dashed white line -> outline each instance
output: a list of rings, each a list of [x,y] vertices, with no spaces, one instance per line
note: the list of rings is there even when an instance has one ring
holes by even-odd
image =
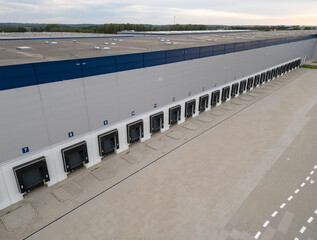
[[[314,169],[317,169],[317,165],[316,166],[315,164]]]
[[[308,176],[306,179],[306,181],[309,181],[310,177]]]
[[[296,189],[294,193],[296,194],[301,190],[298,189]]]
[[[293,198],[292,194],[288,199],[288,201],[291,201]]]
[[[258,231],[254,238],[257,239],[258,239],[261,234],[261,233],[262,232]]]
[[[295,240],[299,240],[296,236],[294,239]]]
[[[280,207],[281,209],[285,207],[287,205],[284,203],[280,205]]]
[[[317,208],[314,213],[317,214]]]
[[[264,228],[266,228],[270,222],[267,220],[263,225]]]
[[[314,218],[312,217],[311,217],[306,221],[309,223],[311,223],[312,222]]]
[[[271,216],[274,218],[278,213],[276,210]],[[317,210],[316,209],[316,211],[317,211]],[[317,214],[317,213],[316,212],[316,214]]]
[[[307,227],[303,226],[300,231],[300,233],[304,233],[306,229],[306,228]]]
[[[299,186],[304,187],[305,185],[305,183],[304,182]]]
[[[314,171],[311,171],[310,174],[313,175],[314,173]]]

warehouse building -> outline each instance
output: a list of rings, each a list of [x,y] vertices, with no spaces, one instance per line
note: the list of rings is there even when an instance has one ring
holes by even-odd
[[[207,111],[263,85],[297,68],[307,60],[317,58],[317,32],[300,31],[265,33],[242,31],[240,32],[220,32],[169,34],[158,35],[148,34],[139,35],[124,33],[115,36],[85,37],[75,36],[63,37],[45,36],[33,38],[3,37],[0,41],[0,120],[0,209],[3,209],[23,199],[23,195],[43,185],[51,186],[66,179],[69,174],[82,167],[89,168],[98,164],[110,154],[118,154],[127,150],[137,142],[143,142],[151,138],[152,134],[158,134],[199,115],[202,111]]]

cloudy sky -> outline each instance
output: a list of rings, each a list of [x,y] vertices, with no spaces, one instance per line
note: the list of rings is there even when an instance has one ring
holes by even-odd
[[[92,23],[96,24],[109,23],[137,23],[160,24],[172,24],[174,20],[175,15],[177,24],[204,24],[253,25],[308,25],[317,26],[317,0],[267,0],[263,1],[251,0],[194,0],[196,1],[177,0],[86,0],[0,0],[0,22],[54,23]]]

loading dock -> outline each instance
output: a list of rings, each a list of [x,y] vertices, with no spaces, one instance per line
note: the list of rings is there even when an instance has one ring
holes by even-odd
[[[265,80],[266,82],[271,79],[271,71],[267,71],[266,74],[266,79]]]
[[[222,102],[226,101],[229,97],[230,93],[230,86],[226,86],[228,87],[224,87],[222,90],[221,100]]]
[[[199,110],[200,112],[205,110],[208,106],[209,94],[208,94],[201,96],[199,99]]]
[[[295,62],[294,60],[291,64],[291,68],[294,69],[295,67]]]
[[[272,72],[272,80],[274,77],[275,79],[277,75],[276,74],[276,69],[273,69]]]
[[[150,132],[152,133],[159,132],[163,127],[164,129],[164,114],[161,110],[161,112],[154,114],[150,116]]]
[[[279,77],[281,75],[282,71],[282,67],[278,67],[278,72],[277,70]]]
[[[181,120],[181,107],[182,106],[179,105],[175,106],[169,109],[169,124],[172,125],[176,123],[180,120]]]
[[[195,99],[185,102],[185,118],[192,116],[195,112],[196,100]]]
[[[247,80],[242,80],[240,83],[239,93],[242,94],[246,89]]]
[[[259,85],[260,81],[260,75],[256,75],[254,79],[254,85],[253,86],[255,87]]]
[[[82,167],[89,162],[86,141],[84,141],[79,143],[63,149],[61,150],[62,154],[64,169],[67,173],[71,172],[77,169]]]
[[[143,121],[144,120],[140,120],[127,124],[127,142],[130,144],[138,141],[144,136]]]
[[[282,74],[285,74],[285,70],[286,66],[284,64],[282,67]]]
[[[261,85],[265,82],[266,78],[266,72],[263,72],[261,75],[260,79],[260,83]]]
[[[44,183],[50,181],[49,175],[46,163],[45,156],[38,158],[29,162],[22,164],[13,168],[13,171],[17,182],[18,188],[20,193],[25,193],[30,191],[40,186],[44,185]]]
[[[219,104],[220,98],[220,90],[219,90],[212,92],[211,97],[211,106],[216,106],[217,104],[218,102]]]
[[[239,83],[234,83],[236,84],[232,84],[231,91],[231,97],[235,97],[238,93],[239,87]]]
[[[253,87],[253,83],[254,79],[255,78],[251,77],[249,78],[248,79],[247,86],[247,90],[249,90]]]
[[[98,136],[99,152],[100,156],[103,156],[101,157],[108,155],[112,153],[117,149],[119,148],[119,142],[118,131],[119,130],[115,129],[114,130],[107,132]]]

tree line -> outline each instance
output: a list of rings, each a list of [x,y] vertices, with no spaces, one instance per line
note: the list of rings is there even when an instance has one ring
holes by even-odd
[[[236,30],[257,30],[262,31],[281,30],[285,30],[314,29],[314,27],[284,26],[231,26],[209,25],[194,25],[190,24],[184,25],[179,24],[171,25],[158,25],[136,24],[128,24],[113,24],[91,25],[77,25],[55,24],[29,24],[0,24],[0,32],[71,32],[94,33],[105,33],[114,34],[121,31],[125,30],[144,31],[179,31],[202,30],[213,30],[217,29]]]

